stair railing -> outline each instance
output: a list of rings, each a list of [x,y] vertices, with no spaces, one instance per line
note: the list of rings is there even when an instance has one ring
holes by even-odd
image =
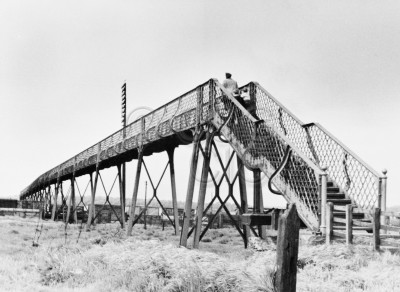
[[[327,171],[329,178],[337,184],[345,193],[350,198],[357,204],[359,208],[370,210],[377,206],[383,207],[381,201],[386,202],[382,198],[386,197],[384,185],[386,176],[382,176],[319,124],[315,123],[304,124],[278,101],[268,92],[256,82],[251,82],[243,87],[255,86],[255,98],[257,102],[257,115],[273,126],[286,136],[291,141],[308,157],[320,167],[327,166]]]
[[[261,169],[269,178],[275,173],[276,177],[273,182],[274,186],[282,193],[288,202],[295,203],[299,210],[300,216],[309,228],[316,230],[325,226],[325,220],[321,216],[321,212],[327,202],[321,201],[321,195],[327,187],[326,183],[322,186],[322,178],[325,174],[322,170],[301,151],[280,131],[275,129],[273,125],[257,119],[250,114],[236,99],[221,86],[218,81],[214,80],[216,93],[214,104],[214,116],[213,123],[221,132],[226,140],[228,140],[248,168],[252,169],[257,168]],[[279,169],[285,159],[287,159],[286,165],[280,172],[274,173]],[[292,151],[292,155],[287,155],[288,146]]]

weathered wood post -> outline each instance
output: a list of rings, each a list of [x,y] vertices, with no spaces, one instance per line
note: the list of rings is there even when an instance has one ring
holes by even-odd
[[[380,249],[380,208],[375,208],[372,215],[373,239],[373,248],[375,251],[379,251]]]
[[[326,244],[330,244],[332,240],[333,232],[333,206],[334,206],[332,202],[328,202],[326,208]]]
[[[347,244],[349,245],[353,243],[353,230],[352,226],[353,224],[352,215],[353,207],[351,204],[347,204],[349,205],[346,205],[346,243]]]
[[[300,220],[298,216],[295,204],[291,204],[286,212],[279,218],[279,228],[277,242],[277,259],[276,264],[277,268],[274,285],[277,292],[295,292],[296,290],[297,267],[299,236]]]

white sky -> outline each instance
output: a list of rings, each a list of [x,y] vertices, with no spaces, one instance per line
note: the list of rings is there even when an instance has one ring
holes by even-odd
[[[140,106],[156,108],[212,77],[222,80],[227,70],[241,84],[256,80],[304,122],[318,122],[378,171],[388,168],[388,205],[400,205],[400,192],[396,184],[400,175],[398,152],[400,145],[398,126],[400,122],[400,2],[394,1],[313,1],[148,1],[2,1],[0,11],[0,95],[1,165],[0,169],[1,197],[14,197],[36,177],[112,133],[120,127],[120,87],[126,79],[128,84],[128,112]],[[178,150],[178,198],[184,201],[189,167],[190,147]],[[158,168],[166,153],[149,159],[149,167]],[[132,182],[135,162],[130,165],[128,175]],[[128,197],[132,187],[128,182]],[[168,180],[164,189],[169,188]]]

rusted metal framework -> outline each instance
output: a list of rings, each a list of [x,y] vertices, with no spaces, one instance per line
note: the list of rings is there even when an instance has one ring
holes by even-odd
[[[21,192],[20,199],[32,199],[54,184],[53,201],[57,202],[57,197],[63,181],[71,180],[70,206],[74,209],[75,195],[75,178],[84,175],[90,175],[91,194],[92,201],[87,226],[89,228],[95,215],[94,200],[101,170],[111,167],[117,167],[119,180],[121,205],[125,206],[125,188],[123,164],[134,159],[138,160],[130,214],[127,231],[129,235],[135,222],[133,214],[138,194],[139,181],[145,156],[164,151],[168,153],[174,209],[174,221],[170,220],[178,231],[173,151],[179,145],[193,144],[186,198],[185,215],[181,236],[181,244],[186,245],[189,234],[189,219],[195,183],[195,178],[199,152],[204,156],[198,201],[197,224],[194,228],[194,246],[198,245],[201,235],[201,221],[204,210],[204,201],[206,182],[209,175],[213,178],[209,162],[211,150],[218,151],[213,140],[217,137],[230,144],[237,156],[238,171],[233,182],[225,177],[230,188],[238,180],[241,196],[241,203],[235,202],[241,213],[247,212],[247,201],[244,176],[244,166],[253,171],[254,177],[254,187],[255,209],[262,210],[262,194],[260,180],[260,171],[270,178],[269,187],[273,192],[284,196],[288,203],[295,203],[300,217],[307,226],[316,231],[325,228],[325,211],[327,182],[335,182],[361,208],[370,209],[386,201],[386,180],[318,124],[303,124],[256,82],[252,82],[244,86],[249,89],[250,97],[256,104],[256,117],[252,116],[215,78],[210,80],[135,121],[42,175]],[[216,194],[214,199],[218,199],[224,209],[224,201],[217,195],[219,182],[214,180]],[[245,227],[244,232],[240,231],[245,240],[250,231],[250,227]],[[157,187],[153,185],[153,198],[157,198]],[[57,207],[53,203],[53,218]],[[121,214],[121,224],[125,224],[125,220]],[[257,234],[264,235],[261,228]],[[221,159],[221,168],[226,169]],[[204,148],[200,143],[205,140]],[[228,197],[235,199],[230,193]],[[91,174],[95,175],[94,182]]]

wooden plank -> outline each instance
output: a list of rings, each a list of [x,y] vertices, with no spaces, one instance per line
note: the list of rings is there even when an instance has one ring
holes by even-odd
[[[299,236],[300,220],[298,216],[295,204],[291,204],[288,209],[281,217],[279,221],[279,226],[277,242],[277,259],[276,264],[277,268],[274,285],[277,292],[295,292],[296,290],[297,267]]]
[[[381,229],[388,231],[400,232],[400,227],[396,226],[386,225],[381,225],[380,228]]]
[[[381,216],[392,217],[394,217],[400,219],[400,213],[398,212],[381,212]]]
[[[345,218],[341,218],[335,217],[334,219],[333,217],[333,222],[336,223],[341,223],[346,224],[347,220]]]
[[[359,226],[368,228],[372,229],[372,223],[370,222],[365,222],[358,220],[354,220],[353,218],[353,226]]]
[[[333,230],[332,232],[333,236],[338,237],[340,237],[345,238],[346,236],[347,235],[343,232],[337,231],[338,230]]]
[[[12,212],[16,212],[33,213],[38,213],[41,211],[38,209],[32,209],[16,208],[0,208],[0,211]]]
[[[258,214],[246,213],[241,216],[242,220],[242,224],[248,226],[254,226],[271,225],[271,216],[268,214]]]

